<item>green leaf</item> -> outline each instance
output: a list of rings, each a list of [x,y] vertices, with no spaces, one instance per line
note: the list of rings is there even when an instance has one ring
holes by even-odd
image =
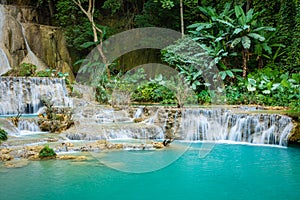
[[[77,61],[73,64],[76,65],[82,63],[88,60],[86,59],[81,59]]]
[[[226,77],[226,72],[224,71],[220,71],[219,73],[221,77],[221,78],[223,81]]]
[[[252,21],[253,19],[253,14],[254,10],[252,9],[250,9],[246,14],[246,23],[248,23]]]
[[[226,70],[226,74],[230,77],[234,77],[234,75],[231,70]]]
[[[238,28],[234,30],[233,34],[238,34],[244,30],[240,28]]]
[[[284,78],[281,82],[281,85],[284,87],[288,88],[290,86],[289,82],[285,79]]]
[[[248,78],[248,82],[252,85],[256,86],[256,80],[251,78]]]
[[[229,22],[225,21],[226,20],[216,19],[216,21],[217,21],[228,26],[232,28],[234,28],[234,25]]]
[[[241,42],[241,38],[235,38],[232,42],[230,46],[232,47],[230,48],[234,48],[237,44]]]
[[[274,84],[273,84],[271,89],[272,91],[277,89],[280,85],[280,83],[276,83]]]
[[[247,86],[247,90],[251,92],[254,91],[256,91],[256,88],[251,86],[249,83]]]
[[[251,41],[249,37],[245,36],[243,36],[242,39],[242,44],[245,49],[250,49],[251,43]]]
[[[80,45],[80,47],[84,48],[88,48],[92,46],[96,45],[100,42],[92,42],[88,41],[90,42],[86,42]]]
[[[235,14],[240,24],[241,25],[245,25],[246,23],[245,13],[244,12],[241,6],[235,6],[234,9],[235,10]]]
[[[260,27],[253,30],[253,32],[264,31],[276,31],[276,28],[274,28],[270,26],[265,26],[267,27]]]
[[[243,72],[243,70],[241,69],[231,69],[232,72]]]
[[[267,43],[263,43],[262,46],[263,48],[268,54],[272,54],[272,48],[267,45]]]
[[[269,90],[263,90],[262,93],[265,94],[270,94],[272,92]]]
[[[264,39],[266,38],[256,33],[251,33],[247,34],[248,36],[258,40],[262,42],[262,41],[266,40]]]

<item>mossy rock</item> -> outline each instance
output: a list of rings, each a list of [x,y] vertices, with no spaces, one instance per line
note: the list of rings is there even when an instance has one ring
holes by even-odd
[[[44,159],[44,158],[49,159],[56,158],[56,154],[53,149],[48,146],[45,146],[39,153],[39,158]]]

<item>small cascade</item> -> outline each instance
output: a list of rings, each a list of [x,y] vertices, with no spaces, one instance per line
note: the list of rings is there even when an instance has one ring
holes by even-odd
[[[154,124],[158,117],[158,114],[160,109],[157,109],[154,115],[150,117],[147,121],[148,124]]]
[[[291,118],[282,115],[274,114],[248,114],[232,113],[229,111],[220,109],[210,110],[200,109],[198,110],[185,110],[182,115],[181,129],[185,139],[188,140],[211,141],[229,141],[250,143],[257,144],[265,144],[286,146],[287,144],[288,136],[293,127],[293,124]]]
[[[134,118],[140,118],[141,117],[143,113],[143,109],[145,109],[143,107],[139,107],[136,111],[135,115],[134,113]]]
[[[150,125],[143,123],[133,123],[129,124],[117,124],[113,125],[97,124],[87,124],[89,125],[80,124],[80,126],[77,126],[75,131],[73,130],[67,130],[66,137],[71,140],[91,140],[114,139],[163,139],[164,135],[162,129],[158,126],[154,125]]]
[[[68,98],[67,93],[66,87],[64,79],[56,78],[40,78],[32,77],[28,78],[18,77],[0,77],[0,115],[16,114],[18,111],[25,114],[37,113],[40,108],[43,107],[41,100],[43,96],[49,97],[54,104],[54,106],[71,106],[72,104],[71,100]]]
[[[37,119],[21,119],[18,123],[18,128],[20,131],[33,132],[41,132],[41,131],[38,125]]]

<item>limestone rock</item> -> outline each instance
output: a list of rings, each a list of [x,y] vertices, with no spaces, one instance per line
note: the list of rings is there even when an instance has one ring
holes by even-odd
[[[165,147],[163,143],[161,142],[153,142],[152,144],[154,148],[159,149],[161,149]]]
[[[82,156],[68,155],[62,155],[56,158],[59,158],[57,159],[64,160],[73,160],[80,161],[87,160],[87,157],[86,156]]]
[[[14,159],[14,157],[12,155],[8,154],[3,154],[1,155],[0,156],[0,160],[3,161],[9,161]]]
[[[9,148],[4,148],[0,150],[0,153],[3,154],[7,154],[11,152],[13,150]]]

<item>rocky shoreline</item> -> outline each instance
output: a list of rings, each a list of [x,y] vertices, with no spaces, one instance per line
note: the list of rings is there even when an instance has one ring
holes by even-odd
[[[151,150],[155,150],[162,149],[166,147],[162,142],[147,141],[147,143],[139,143],[135,144],[131,143],[113,143],[105,140],[89,141],[85,141],[78,143],[64,142],[58,141],[58,138],[47,138],[48,144],[58,154],[50,159],[63,160],[73,160],[78,161],[87,160],[89,156],[82,156],[81,153],[86,153],[90,152],[95,153],[111,151],[130,150],[144,151]],[[40,161],[48,158],[39,158],[39,152],[45,147],[42,144],[26,146],[14,146],[4,147],[8,145],[4,142],[0,151],[0,161],[2,161],[5,167],[11,168],[14,167],[20,167],[24,166],[24,163],[29,163],[26,161]]]

